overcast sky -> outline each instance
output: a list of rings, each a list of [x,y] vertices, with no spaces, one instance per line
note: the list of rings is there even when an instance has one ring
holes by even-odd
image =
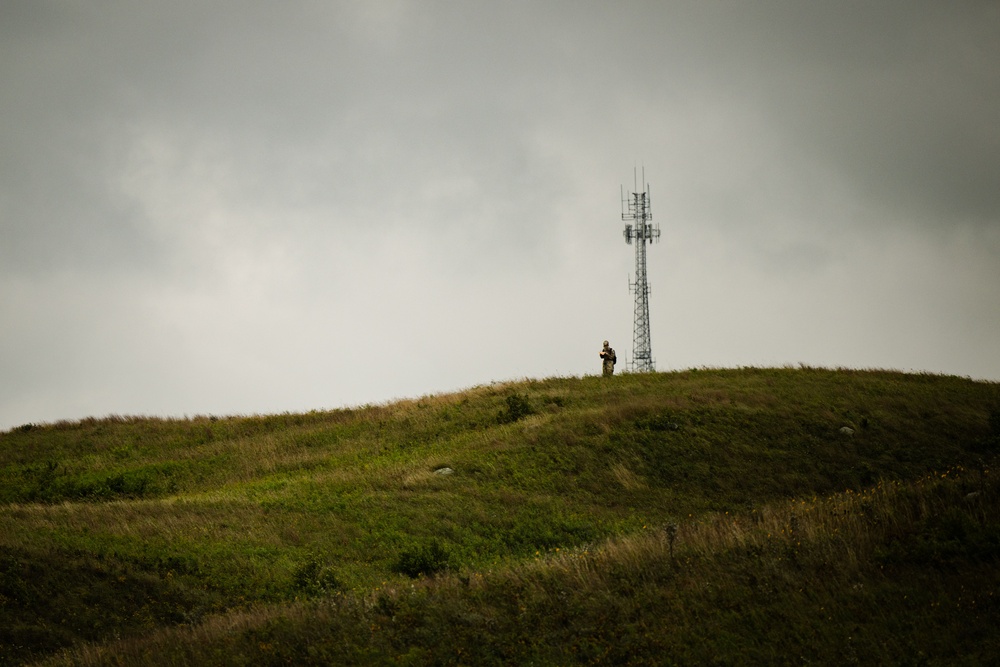
[[[803,364],[923,371],[1000,379],[1000,2],[496,1],[193,1],[147,2],[0,0],[0,427],[113,414],[179,416],[272,413],[379,403],[506,380],[600,373],[600,342],[609,338],[622,364],[632,356],[634,250],[622,237],[620,189],[644,170],[662,240],[648,248],[652,349],[657,369]]]

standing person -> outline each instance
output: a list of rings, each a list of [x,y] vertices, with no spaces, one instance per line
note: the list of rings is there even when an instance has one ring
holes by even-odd
[[[609,346],[609,341],[605,340],[603,346],[600,356],[603,360],[603,374],[605,377],[613,375],[614,371],[614,366],[616,362],[616,355],[614,350]]]

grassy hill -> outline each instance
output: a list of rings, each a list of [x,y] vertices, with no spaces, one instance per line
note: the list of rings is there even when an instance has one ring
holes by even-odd
[[[0,664],[584,664],[801,663],[983,664],[1000,657],[1000,518],[993,460],[1000,447],[1000,385],[946,376],[803,368],[717,370],[527,381],[350,410],[246,417],[199,417],[183,420],[119,417],[20,427],[0,435]]]

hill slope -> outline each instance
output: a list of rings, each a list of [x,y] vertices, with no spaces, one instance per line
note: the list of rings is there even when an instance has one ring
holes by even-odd
[[[404,662],[429,663],[756,661],[900,660],[910,655],[949,661],[980,645],[996,620],[997,498],[989,471],[1000,434],[1000,386],[950,377],[867,371],[741,369],[527,381],[359,409],[292,415],[174,420],[117,417],[14,429],[0,438],[0,660],[12,665],[74,647],[60,662],[139,662],[152,652],[166,663]],[[110,642],[103,648],[81,648],[84,642]]]

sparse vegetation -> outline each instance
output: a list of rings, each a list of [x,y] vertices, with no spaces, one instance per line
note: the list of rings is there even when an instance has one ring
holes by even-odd
[[[1000,653],[993,629],[1000,618],[1000,503],[991,470],[1000,386],[951,377],[875,371],[754,368],[529,381],[358,409],[291,415],[174,420],[116,417],[13,429],[0,437],[0,664],[450,664],[955,663],[978,664]]]

